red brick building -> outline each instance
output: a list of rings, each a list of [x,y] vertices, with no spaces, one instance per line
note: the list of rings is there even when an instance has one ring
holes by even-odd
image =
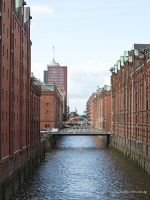
[[[97,93],[93,93],[88,100],[86,104],[86,119],[90,122],[91,126],[94,126],[94,105],[93,101],[96,94]]]
[[[39,81],[38,79],[34,78],[34,83],[41,89],[40,108],[40,130],[44,130],[48,128],[59,128],[59,129],[63,128],[63,99],[60,91],[55,84],[45,84]]]
[[[32,161],[36,160],[38,154],[41,153],[43,143],[40,143],[40,90],[35,86],[31,80],[31,51],[30,30],[30,8],[24,6],[26,5],[25,1],[19,0],[4,0],[0,2],[0,73],[0,192],[2,192],[6,199],[11,196],[23,181],[34,165]],[[4,180],[8,187],[5,187],[5,195],[3,186]],[[14,183],[13,190],[9,189]]]
[[[150,44],[134,44],[131,51],[126,51],[123,56],[120,57],[120,59],[110,70],[112,73],[111,79],[112,89],[112,125],[113,141],[115,146],[121,149],[132,157],[134,161],[137,160],[138,164],[146,170],[150,172],[149,158],[150,154],[150,147],[149,149],[150,141],[150,86]]]
[[[98,88],[96,93],[93,93],[87,102],[87,120],[91,122],[92,126],[100,130],[107,132],[111,129],[111,87],[108,85],[103,86],[105,87],[99,88]]]
[[[0,133],[0,166],[1,182],[7,176],[11,173],[19,166],[23,164],[27,161],[29,155],[30,137],[30,90],[31,52],[30,29],[30,8],[25,6],[25,2],[20,0],[21,1],[8,0],[0,1],[0,68]]]
[[[53,58],[52,62],[50,62],[52,63],[47,65],[47,70],[44,71],[44,83],[49,84],[54,84],[58,87],[61,92],[64,100],[63,105],[63,111],[65,119],[67,118],[67,66],[60,66],[59,63],[56,62],[54,58]]]
[[[99,88],[98,87],[97,92],[95,96],[94,97],[93,103],[94,105],[94,121],[93,123],[95,128],[96,128],[103,131],[108,132],[111,128],[111,87],[108,85],[103,86],[105,87]]]
[[[31,92],[30,99],[30,111],[31,115],[30,122],[30,151],[31,157],[36,156],[37,153],[40,152],[40,142],[39,144],[40,138],[40,103],[41,91],[39,87],[34,84],[34,79],[32,76],[31,81],[31,87],[30,94]]]

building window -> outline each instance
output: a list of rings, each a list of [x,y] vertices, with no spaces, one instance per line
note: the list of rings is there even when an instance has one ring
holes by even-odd
[[[4,13],[5,11],[5,1],[4,3]]]
[[[4,66],[3,68],[3,78],[4,76]]]
[[[4,142],[4,135],[2,133],[2,142]]]
[[[8,37],[8,28],[7,30],[7,39]]]
[[[5,24],[3,22],[3,32],[5,35]]]
[[[48,109],[47,112],[48,114]]]

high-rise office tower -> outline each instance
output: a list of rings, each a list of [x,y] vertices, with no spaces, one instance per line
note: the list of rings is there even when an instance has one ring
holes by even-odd
[[[44,83],[49,84],[55,84],[59,89],[61,92],[64,99],[64,103],[63,110],[64,116],[66,119],[67,113],[67,66],[60,66],[55,60],[53,56],[53,59],[50,64],[47,65],[47,70],[44,71]]]

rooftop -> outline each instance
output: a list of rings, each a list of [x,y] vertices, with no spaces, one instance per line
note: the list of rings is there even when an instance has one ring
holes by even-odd
[[[60,66],[59,63],[56,62],[54,58],[53,59],[50,64],[46,65],[49,66]]]

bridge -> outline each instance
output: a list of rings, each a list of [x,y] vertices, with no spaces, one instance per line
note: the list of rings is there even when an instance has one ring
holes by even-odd
[[[51,131],[50,133],[51,135],[56,136],[56,135],[59,136],[106,136],[106,142],[107,146],[108,146],[110,142],[110,138],[111,132],[109,131],[110,132],[106,132],[96,129],[95,129],[91,127],[87,127],[75,126],[77,127],[66,128],[62,130],[52,132],[54,131]]]

